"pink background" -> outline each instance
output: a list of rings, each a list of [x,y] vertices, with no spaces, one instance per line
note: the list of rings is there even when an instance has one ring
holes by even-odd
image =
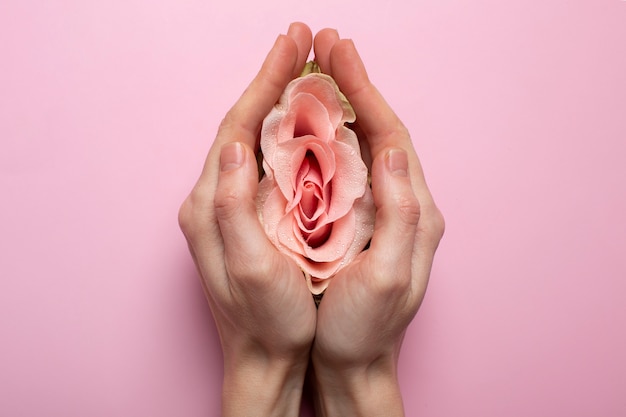
[[[218,416],[222,366],[214,324],[176,220],[178,207],[196,179],[219,122],[257,70],[273,40],[293,20],[306,21],[314,31],[330,26],[356,41],[373,80],[410,129],[433,192],[447,220],[447,231],[436,259],[426,300],[407,334],[399,368],[407,415],[427,417],[478,416],[626,416],[626,163],[626,0],[565,1],[425,0],[401,3],[376,0],[240,2],[148,0],[5,0],[0,5],[0,414],[4,416]]]

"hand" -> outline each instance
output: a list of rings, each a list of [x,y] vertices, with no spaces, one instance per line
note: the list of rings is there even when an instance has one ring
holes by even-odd
[[[443,234],[444,222],[426,185],[421,167],[407,130],[370,81],[352,41],[340,38],[335,30],[326,29],[316,35],[314,47],[317,61],[322,71],[332,76],[353,106],[357,115],[359,138],[368,150],[372,160],[372,189],[377,210],[374,234],[369,248],[333,278],[319,306],[316,334],[312,352],[314,383],[317,391],[316,408],[320,415],[398,416],[404,415],[397,379],[397,361],[405,330],[419,308],[425,292],[435,251]]]
[[[254,150],[262,122],[288,83],[300,73],[311,48],[312,36],[308,26],[296,23],[291,25],[286,36],[279,36],[255,79],[223,120],[198,182],[180,209],[179,222],[201,277],[205,293],[213,313],[224,353],[223,416],[274,415],[278,416],[297,415],[316,322],[315,306],[300,269],[290,260],[278,252],[267,238],[257,216],[255,204],[258,182],[258,173]]]

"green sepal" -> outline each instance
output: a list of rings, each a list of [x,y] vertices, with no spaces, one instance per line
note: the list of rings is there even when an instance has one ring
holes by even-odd
[[[307,75],[311,73],[321,73],[321,69],[320,69],[318,64],[314,61],[308,61],[305,65],[302,72],[301,71],[300,77],[306,76]]]

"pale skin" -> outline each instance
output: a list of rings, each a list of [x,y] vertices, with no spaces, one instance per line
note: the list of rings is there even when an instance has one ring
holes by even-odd
[[[222,396],[222,415],[227,417],[250,416],[298,416],[304,383],[309,365],[317,416],[404,416],[397,375],[398,357],[406,328],[418,310],[425,292],[434,255],[444,230],[444,221],[426,185],[421,167],[407,130],[370,81],[352,41],[340,38],[335,30],[325,29],[319,32],[313,41],[310,29],[302,23],[293,23],[286,34],[278,37],[258,74],[222,122],[199,179],[180,209],[179,221],[198,271],[217,326],[224,354],[224,376]],[[372,188],[377,211],[371,247],[333,278],[317,311],[300,269],[294,262],[276,250],[267,238],[257,217],[255,204],[258,176],[255,156],[261,124],[287,84],[301,72],[312,46],[322,71],[332,76],[355,109],[358,124],[356,128],[371,163]]]

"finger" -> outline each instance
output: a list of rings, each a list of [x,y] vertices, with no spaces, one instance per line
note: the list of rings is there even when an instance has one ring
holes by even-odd
[[[284,35],[279,35],[274,45],[268,54],[260,70],[257,75],[239,99],[226,115],[220,126],[217,136],[205,162],[200,178],[196,186],[196,190],[203,190],[203,195],[212,196],[214,191],[219,157],[219,149],[228,142],[241,141],[251,148],[255,147],[257,136],[263,120],[277,101],[286,86],[292,77],[298,54],[298,47],[291,37]]]
[[[268,54],[259,72],[240,98],[227,114],[220,128],[216,142],[220,146],[225,142],[237,140],[245,143],[252,148],[255,144],[257,135],[263,120],[277,101],[286,86],[292,77],[298,56],[298,47],[291,37],[284,35],[279,35],[273,47]]]
[[[401,147],[409,150],[412,145],[405,127],[375,87],[370,81],[362,61],[352,41],[348,39],[338,40],[333,46],[330,55],[331,73],[341,90],[346,96],[352,105],[357,115],[357,122],[365,134],[374,158],[383,149],[387,147]]]
[[[333,76],[341,89],[353,106],[357,115],[358,127],[363,131],[368,143],[372,159],[375,159],[380,152],[390,147],[401,147],[407,152],[411,168],[410,173],[413,190],[420,203],[422,212],[426,219],[433,219],[433,226],[428,228],[428,232],[421,235],[428,236],[429,247],[437,247],[431,243],[438,242],[443,232],[443,219],[433,200],[432,196],[427,186],[419,159],[414,149],[408,131],[375,87],[370,81],[362,61],[352,41],[343,39],[336,42],[332,48],[330,56]]]
[[[240,142],[233,142],[222,146],[220,157],[220,168],[214,202],[215,212],[225,249],[225,262],[239,274],[245,276],[254,275],[260,277],[267,275],[255,269],[261,264],[269,264],[271,244],[268,240],[257,217],[255,201],[258,186],[256,161],[252,149]]]
[[[286,35],[293,39],[297,46],[298,50],[298,58],[292,74],[292,78],[299,76],[309,56],[312,44],[312,34],[310,29],[306,24],[299,22],[294,22],[289,27]]]
[[[322,72],[331,75],[330,54],[333,46],[339,39],[338,32],[334,29],[326,28],[317,33],[314,40],[314,46],[315,60],[319,66]]]
[[[380,271],[395,271],[384,278],[391,280],[386,283],[393,286],[399,283],[408,285],[412,276],[411,267],[417,229],[420,218],[420,206],[418,200],[413,191],[409,174],[409,160],[406,150],[399,148],[388,148],[374,160],[372,168],[372,189],[377,210],[375,224],[375,229],[367,256],[372,256],[373,267]]]

